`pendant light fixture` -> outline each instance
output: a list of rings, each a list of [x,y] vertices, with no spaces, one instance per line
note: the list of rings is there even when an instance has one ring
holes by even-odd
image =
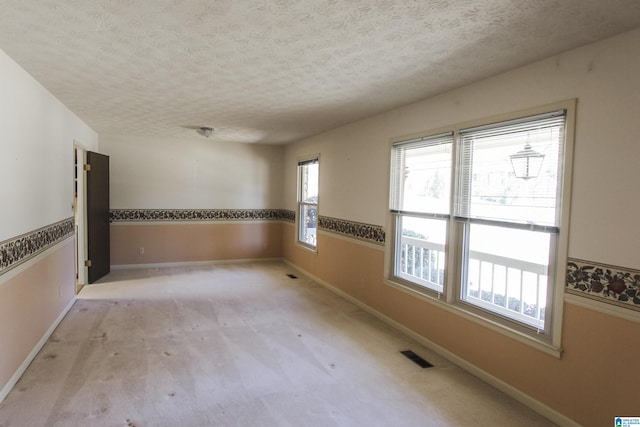
[[[214,128],[210,127],[200,127],[197,131],[197,133],[208,138],[211,136],[214,131]]]
[[[512,155],[510,155],[510,158],[515,176],[522,179],[527,180],[538,177],[545,155],[532,149],[528,140],[523,149]]]

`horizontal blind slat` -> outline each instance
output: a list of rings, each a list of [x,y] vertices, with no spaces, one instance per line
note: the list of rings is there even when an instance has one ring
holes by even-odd
[[[559,234],[559,227],[539,224],[521,223],[509,221],[503,221],[490,219],[476,218],[469,218],[457,216],[454,216],[454,220],[458,222],[494,226],[515,229],[542,232],[555,234]]]

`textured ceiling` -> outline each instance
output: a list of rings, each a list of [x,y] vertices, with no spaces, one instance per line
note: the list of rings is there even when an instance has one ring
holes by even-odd
[[[0,47],[99,134],[199,137],[191,128],[207,125],[217,128],[212,140],[260,143],[287,143],[525,64],[594,41],[640,26],[640,0],[343,0],[100,0],[0,0]]]

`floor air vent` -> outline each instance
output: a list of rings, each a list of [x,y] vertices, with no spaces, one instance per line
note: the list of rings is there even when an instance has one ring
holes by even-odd
[[[401,351],[401,355],[402,354],[410,360],[417,364],[418,365],[422,368],[428,368],[433,367],[433,365],[411,350],[404,350],[406,351]]]
[[[292,279],[298,279],[296,278],[298,277],[293,274],[287,274],[288,277]]]

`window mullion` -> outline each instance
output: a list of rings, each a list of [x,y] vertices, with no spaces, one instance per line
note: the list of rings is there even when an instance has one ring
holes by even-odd
[[[461,259],[458,248],[460,247],[459,241],[461,233],[459,228],[459,224],[454,220],[454,215],[457,195],[458,183],[458,178],[457,167],[459,163],[459,148],[458,143],[459,133],[456,129],[453,134],[450,181],[452,184],[450,187],[450,201],[446,246],[445,245],[446,262],[444,294],[444,298],[447,303],[451,304],[458,298],[460,286]]]

